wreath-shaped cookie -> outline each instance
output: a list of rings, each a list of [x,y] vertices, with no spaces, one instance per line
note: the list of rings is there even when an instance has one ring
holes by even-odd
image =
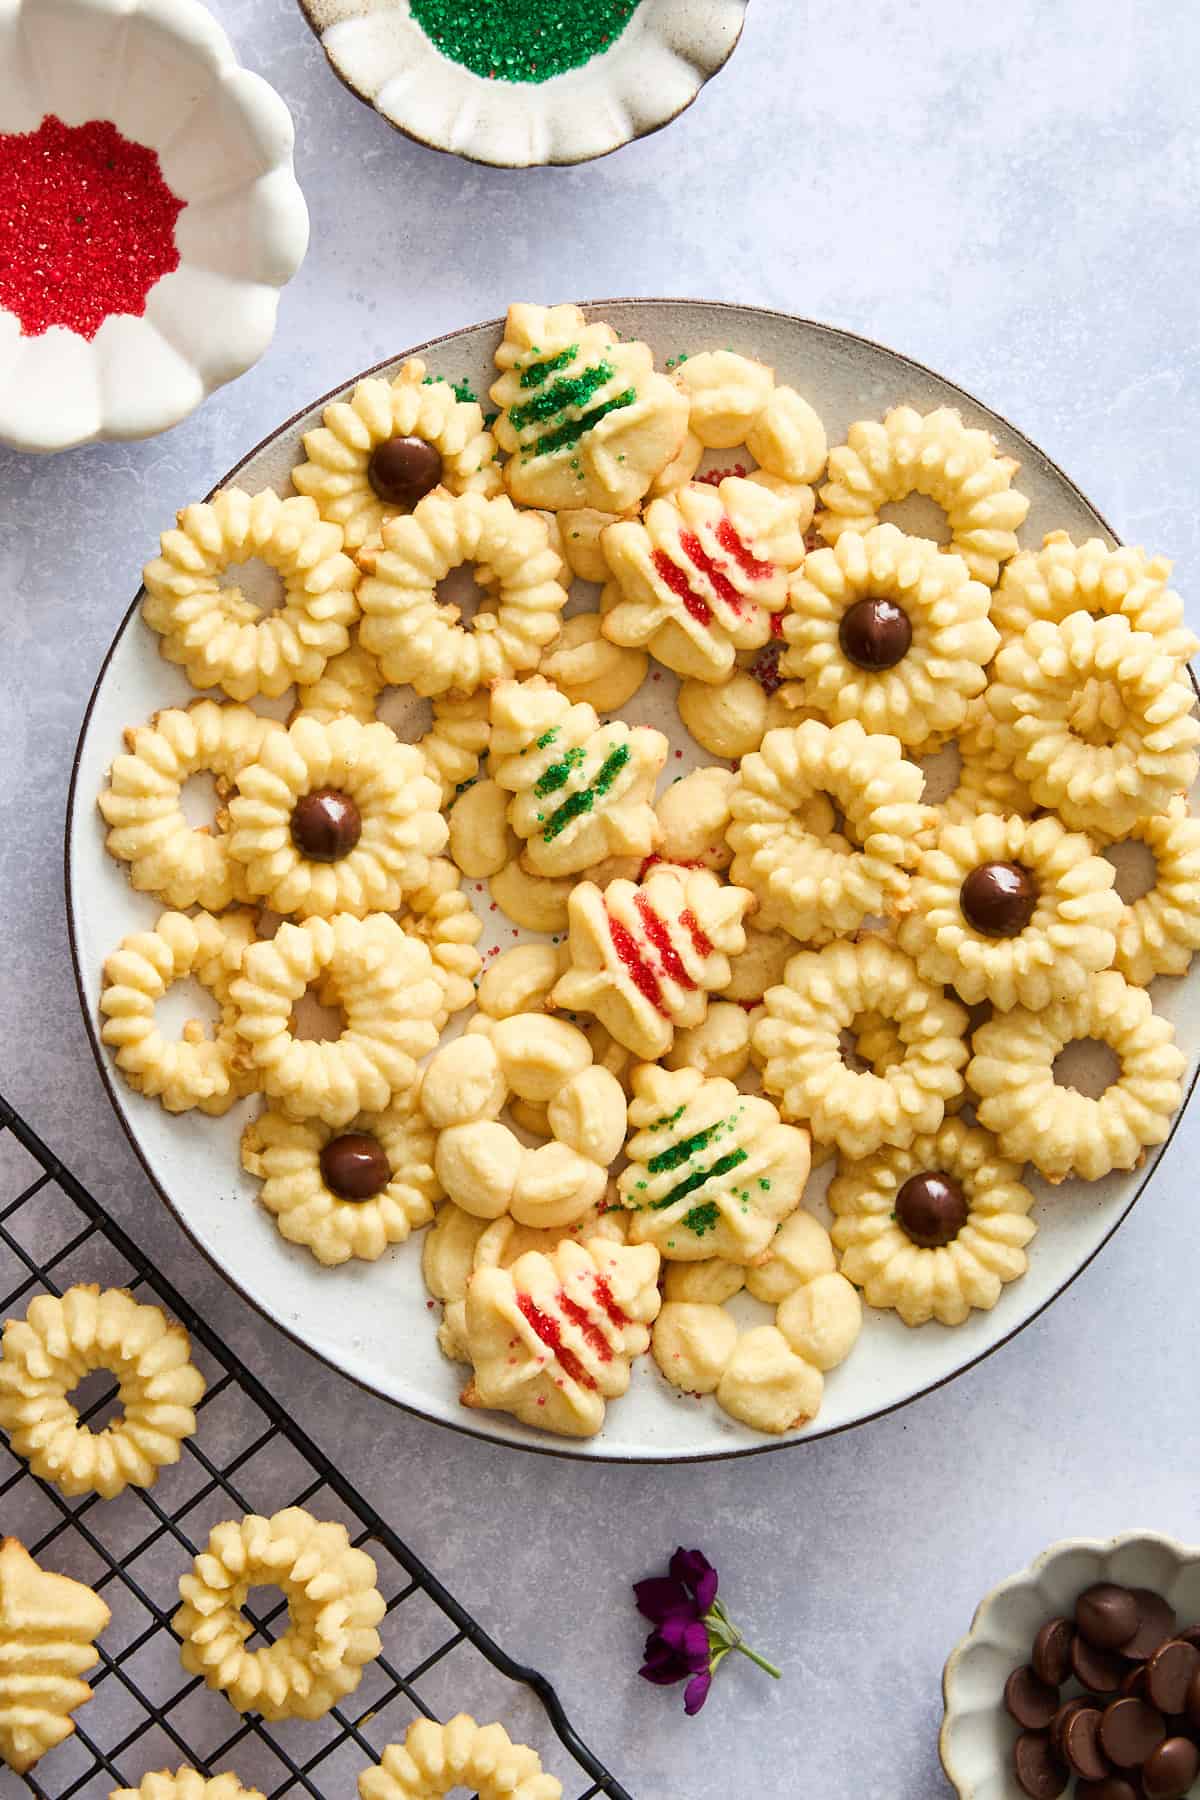
[[[1185,624],[1182,598],[1168,586],[1173,566],[1165,557],[1148,557],[1143,550],[1130,546],[1110,547],[1096,537],[1076,546],[1064,530],[1046,534],[1041,550],[1021,551],[1006,567],[992,598],[991,621],[1005,637],[1021,636],[1032,622],[1040,619],[1059,624],[1071,613],[1082,610],[1097,618],[1113,614],[1123,616],[1134,630],[1151,634],[1161,650],[1183,665],[1200,649],[1200,642]]]
[[[543,1771],[540,1760],[531,1748],[513,1743],[501,1724],[478,1725],[468,1714],[458,1714],[445,1725],[424,1718],[413,1721],[402,1744],[388,1744],[378,1764],[367,1769],[358,1777],[359,1800],[432,1800],[461,1788],[476,1795],[478,1800],[561,1800],[563,1788],[557,1779]]]

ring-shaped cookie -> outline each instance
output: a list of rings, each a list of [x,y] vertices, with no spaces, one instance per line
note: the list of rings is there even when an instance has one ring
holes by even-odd
[[[403,1744],[388,1744],[379,1762],[361,1773],[358,1779],[359,1800],[429,1800],[461,1790],[477,1795],[477,1800],[561,1800],[563,1790],[559,1780],[544,1772],[537,1754],[527,1746],[514,1744],[500,1724],[479,1725],[466,1713],[457,1715],[444,1725],[422,1718],[410,1725]]]
[[[1004,1159],[991,1133],[957,1119],[947,1119],[936,1133],[918,1137],[906,1150],[886,1145],[860,1161],[843,1160],[826,1196],[834,1217],[832,1240],[839,1252],[841,1273],[861,1289],[870,1306],[895,1310],[906,1325],[915,1327],[934,1319],[947,1326],[962,1324],[973,1309],[993,1308],[1004,1286],[1027,1271],[1025,1247],[1037,1230],[1029,1215],[1035,1196],[1020,1182],[1021,1163]],[[904,1207],[896,1204],[906,1183],[926,1173],[943,1177],[937,1188],[950,1191],[946,1218],[920,1216],[912,1221],[917,1238],[903,1226]]]
[[[941,407],[923,416],[907,405],[891,409],[882,421],[858,421],[849,427],[846,444],[829,451],[827,482],[819,489],[823,506],[815,521],[825,540],[835,545],[846,531],[865,532],[878,525],[880,509],[916,493],[929,497],[944,509],[951,533],[948,548],[963,558],[973,578],[990,587],[996,584],[1001,565],[1018,552],[1017,532],[1028,514],[1029,500],[1011,486],[1019,466],[1012,458],[998,454],[995,441],[986,430],[967,427],[956,409]]]
[[[108,1800],[266,1800],[259,1790],[245,1787],[231,1770],[209,1777],[187,1766],[181,1766],[173,1773],[166,1769],[147,1773],[136,1788],[118,1788],[111,1793]]]
[[[404,931],[389,914],[373,914],[362,920],[339,913],[330,919],[310,918],[299,924],[282,922],[272,939],[249,946],[230,995],[237,1009],[236,1028],[260,1074],[263,1089],[293,1117],[318,1119],[335,1127],[344,1126],[360,1112],[380,1112],[417,1082],[417,1062],[433,1049],[446,1018],[445,995],[426,944]],[[311,985],[319,984],[323,1002],[341,1005],[345,1027],[335,1040],[297,1039],[290,1025],[293,1007]]]
[[[799,941],[818,941],[854,932],[868,915],[878,913],[903,894],[930,811],[920,803],[924,782],[923,772],[905,758],[895,736],[868,733],[853,719],[830,727],[810,719],[798,726],[767,732],[760,751],[743,758],[730,799],[731,823],[726,837],[735,854],[729,877],[756,893],[771,924],[783,924]],[[846,836],[816,832],[806,811],[818,797],[831,796],[845,815]]]
[[[1039,809],[1027,787],[1013,772],[1010,758],[995,749],[995,721],[986,704],[985,695],[980,695],[970,706],[954,740],[959,763],[954,788],[934,804],[939,821],[954,824],[967,824],[982,813],[1013,814],[1030,820]],[[915,760],[924,765],[925,757],[914,752]]]
[[[1116,928],[1115,967],[1135,986],[1146,987],[1156,975],[1184,975],[1196,950],[1200,948],[1200,820],[1189,813],[1185,798],[1174,799],[1164,813],[1140,820],[1119,841],[1094,833],[1102,847],[1114,842],[1132,840],[1145,844],[1155,863],[1154,883],[1134,901],[1124,904]]]
[[[1176,1046],[1171,1022],[1154,1011],[1149,994],[1127,983],[1114,969],[1092,975],[1082,994],[1034,1013],[1021,1007],[992,1019],[975,1030],[967,1079],[978,1100],[976,1111],[980,1123],[995,1134],[1002,1154],[1018,1162],[1028,1160],[1048,1180],[1056,1183],[1072,1175],[1096,1181],[1113,1170],[1135,1168],[1147,1147],[1164,1142],[1181,1101],[1186,1059]],[[1110,1048],[1119,1062],[1119,1077],[1096,1099],[1055,1080],[1054,1061],[1069,1042],[1095,1038]]]
[[[856,718],[867,731],[891,733],[909,747],[957,730],[986,683],[985,669],[1001,640],[988,615],[990,595],[958,555],[944,554],[931,540],[910,536],[887,523],[864,532],[843,532],[833,547],[815,550],[790,580],[782,629],[786,647],[779,663],[780,674],[798,681],[798,701],[833,721]],[[890,602],[889,620],[898,608],[908,623],[907,649],[899,641],[886,652],[897,660],[877,669],[855,661],[844,645],[848,627],[875,602]]]
[[[105,843],[110,854],[127,864],[134,889],[151,893],[168,906],[181,909],[196,905],[215,913],[249,897],[239,864],[230,856],[224,801],[243,766],[257,756],[266,737],[282,728],[239,704],[197,700],[186,708],[160,710],[146,725],[125,730],[126,753],[114,758],[107,785],[98,797],[98,807],[109,828]],[[181,793],[186,780],[200,772],[215,776],[220,807],[213,827],[194,828],[181,810]]]
[[[1008,563],[992,597],[991,620],[1004,637],[1020,636],[1037,618],[1059,623],[1071,613],[1082,609],[1096,617],[1119,613],[1134,630],[1151,634],[1161,650],[1183,666],[1200,648],[1200,640],[1186,627],[1182,598],[1168,586],[1173,566],[1165,557],[1148,557],[1142,549],[1125,545],[1111,547],[1096,537],[1076,546],[1064,530],[1047,534],[1039,551],[1022,551]]]
[[[292,470],[292,486],[315,501],[323,517],[342,528],[350,552],[377,536],[386,522],[406,509],[382,497],[371,480],[372,456],[379,446],[396,439],[420,439],[438,453],[432,465],[437,477],[428,486],[440,484],[453,494],[473,491],[488,496],[499,493],[503,486],[493,434],[484,428],[482,408],[476,400],[460,399],[452,386],[442,378],[427,377],[424,362],[413,357],[389,380],[368,377],[357,384],[349,400],[334,402],[324,410],[322,426],[304,434],[305,461]]]
[[[383,545],[358,593],[364,616],[358,637],[363,647],[376,656],[387,681],[412,684],[419,694],[431,696],[454,690],[463,696],[494,680],[534,668],[544,648],[556,638],[567,596],[559,578],[563,568],[545,520],[536,512],[519,512],[505,495],[489,499],[475,493],[454,496],[438,489],[421,500],[411,514],[393,519],[383,528]],[[495,590],[495,612],[480,610],[469,629],[460,624],[458,608],[438,601],[437,586],[451,571],[467,563],[477,563],[480,586]]]
[[[1164,810],[1175,795],[1187,792],[1196,776],[1200,725],[1193,715],[1194,693],[1174,662],[1148,633],[1134,631],[1121,614],[1095,619],[1081,610],[1059,623],[1037,619],[1020,638],[1006,643],[997,655],[985,699],[996,722],[995,740],[1040,805],[1052,809],[1073,829],[1112,835],[1128,831],[1139,819]],[[1080,691],[1093,681],[1101,703],[1105,690],[1118,705],[1100,742],[1090,742],[1079,730]]]
[[[609,1167],[623,1146],[626,1126],[625,1094],[615,1075],[593,1063],[592,1050],[582,1030],[547,1015],[529,1013],[497,1021],[478,1014],[467,1034],[440,1049],[426,1068],[421,1087],[421,1109],[438,1134],[433,1165],[444,1192],[462,1210],[489,1220],[509,1213],[520,1224],[541,1227],[567,1226],[604,1201]],[[530,1150],[499,1116],[514,1096],[545,1110],[551,1141]]]
[[[432,858],[445,847],[448,832],[440,810],[440,788],[427,776],[424,758],[416,747],[401,743],[387,725],[344,716],[325,723],[301,712],[287,728],[265,737],[258,756],[241,768],[229,807],[229,852],[243,868],[247,890],[279,915],[311,916],[395,910],[405,895],[428,882]],[[335,846],[322,830],[310,845],[302,825],[304,805],[312,796],[352,817],[355,829]]]
[[[296,1120],[272,1106],[245,1127],[240,1145],[243,1167],[263,1182],[259,1197],[286,1240],[305,1246],[322,1265],[334,1266],[352,1259],[376,1261],[390,1244],[400,1243],[431,1220],[442,1191],[432,1168],[434,1137],[412,1092],[397,1098],[384,1112],[358,1115],[343,1134],[318,1120]]]
[[[219,685],[234,700],[277,696],[294,682],[315,682],[328,659],[347,649],[349,626],[357,619],[359,570],[343,550],[340,528],[321,519],[313,500],[300,496],[283,499],[269,489],[251,496],[236,487],[221,490],[208,502],[189,505],[178,514],[178,527],[161,535],[161,555],[143,569],[145,623],[160,634],[162,655],[183,667],[194,686],[203,689]],[[233,564],[259,558],[277,572],[283,581],[284,602],[275,612],[264,613],[235,586],[222,586],[220,578]]]
[[[1082,834],[1069,832],[1049,814],[1031,822],[1012,815],[982,814],[970,823],[943,826],[933,844],[921,853],[907,891],[896,906],[898,942],[927,981],[951,985],[967,1005],[987,999],[1003,1011],[1019,1005],[1035,1010],[1082,991],[1090,974],[1112,965],[1122,907],[1114,888],[1115,870]],[[973,922],[964,903],[964,883],[993,864],[1013,865],[1025,872],[1032,889],[1024,924],[1014,918],[1003,936]]]
[[[196,1433],[195,1408],[207,1389],[205,1379],[192,1363],[189,1333],[156,1306],[138,1303],[126,1290],[74,1285],[60,1297],[42,1293],[31,1301],[25,1317],[5,1322],[0,1360],[0,1422],[15,1453],[25,1459],[33,1473],[71,1497],[91,1492],[110,1500],[130,1486],[148,1488],[156,1482],[159,1469],[179,1462],[182,1441]],[[119,1412],[98,1431],[83,1423],[68,1396],[93,1370],[107,1369],[117,1380]]]
[[[967,1056],[965,1009],[920,977],[912,961],[897,947],[876,934],[853,942],[838,941],[816,951],[798,953],[788,965],[784,983],[766,991],[766,1014],[754,1029],[754,1049],[762,1061],[764,1088],[781,1099],[784,1118],[809,1125],[816,1143],[835,1143],[848,1156],[866,1156],[886,1142],[904,1148],[918,1135],[938,1130],[948,1103],[961,1093]],[[904,1056],[882,1073],[851,1069],[843,1059],[840,1037],[863,1013],[876,1013],[895,1024]]]
[[[131,1086],[173,1113],[194,1108],[218,1116],[258,1086],[257,1076],[237,1034],[233,986],[255,933],[252,913],[228,912],[216,918],[202,911],[191,917],[178,912],[162,913],[153,930],[132,933],[105,959],[100,1003],[102,1040],[116,1051],[115,1062]],[[155,1005],[176,982],[192,977],[214,997],[222,1014],[213,1034],[201,1020],[188,1021],[179,1040],[167,1041],[155,1020]]]
[[[258,1713],[267,1721],[320,1718],[360,1684],[363,1666],[380,1654],[381,1641],[376,1628],[386,1611],[373,1558],[352,1544],[343,1523],[318,1520],[302,1508],[290,1507],[269,1517],[252,1514],[216,1525],[190,1570],[179,1579],[181,1603],[170,1623],[180,1639],[183,1668],[226,1697],[237,1711]],[[241,1608],[253,1586],[279,1587],[288,1603],[288,1624],[281,1636],[255,1651],[245,1647],[255,1628]]]
[[[476,983],[483,967],[478,945],[484,926],[462,890],[462,874],[449,858],[439,856],[431,861],[425,882],[407,895],[405,909],[398,918],[405,931],[426,944],[433,960],[434,974],[443,987],[445,1011],[452,1015],[465,1009],[476,999]]]

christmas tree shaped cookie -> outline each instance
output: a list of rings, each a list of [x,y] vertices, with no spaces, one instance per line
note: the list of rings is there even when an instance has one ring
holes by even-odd
[[[565,1238],[550,1255],[531,1250],[507,1268],[477,1267],[467,1287],[465,1318],[466,1344],[475,1375],[461,1397],[465,1405],[509,1412],[522,1421],[563,1435],[591,1436],[602,1428],[607,1400],[623,1394],[628,1387],[632,1360],[650,1346],[649,1326],[659,1312],[658,1253],[651,1245],[630,1247],[597,1238],[584,1244]]]
[[[618,878],[603,890],[588,880],[576,884],[569,901],[569,948],[572,964],[552,989],[551,1005],[559,1010],[592,1012],[618,1042],[646,1061],[658,1060],[670,1050],[676,1029],[698,1026],[706,1016],[709,994],[723,990],[731,979],[730,958],[745,950],[744,914],[756,904],[749,890],[721,882],[712,872],[659,864],[640,884]]]
[[[85,1585],[66,1576],[44,1571],[14,1537],[0,1541],[0,1756],[18,1775],[27,1772],[43,1754],[75,1732],[71,1712],[93,1697],[91,1688],[80,1676],[100,1659],[93,1642],[112,1617],[106,1604]]]
[[[798,1207],[811,1165],[808,1133],[781,1122],[776,1108],[763,1097],[743,1094],[725,1078],[705,1079],[694,1067],[672,1072],[650,1063],[635,1068],[629,1118],[633,1131],[626,1147],[630,1161],[618,1180],[620,1203],[631,1212],[630,1241],[653,1243],[667,1261],[690,1261],[718,1257],[735,1264],[753,1264],[767,1256],[779,1222]]]
[[[654,371],[652,353],[642,341],[620,342],[610,326],[589,322],[576,305],[547,307],[520,303],[510,307],[496,362],[501,374],[489,393],[500,410],[494,434],[510,458],[503,471],[512,498],[521,504],[551,509],[591,507],[618,514],[632,507],[679,451],[687,426],[688,402],[667,377]]]
[[[785,488],[778,493],[756,481],[729,475],[718,487],[692,482],[648,505],[643,521],[625,520],[609,526],[602,534],[603,553],[615,579],[602,596],[603,634],[617,645],[648,648],[659,661],[684,676],[716,684],[731,673],[737,651],[763,647],[772,636],[773,620],[786,607],[788,576],[804,562],[805,550],[799,498]]]
[[[589,703],[573,704],[552,685],[538,678],[523,683],[510,680],[497,683],[491,695],[492,771],[497,783],[515,796],[508,808],[509,823],[526,844],[522,863],[533,874],[553,879],[587,869],[609,856],[645,857],[654,847],[659,833],[652,802],[655,783],[669,751],[668,739],[658,731],[614,720],[602,725]]]

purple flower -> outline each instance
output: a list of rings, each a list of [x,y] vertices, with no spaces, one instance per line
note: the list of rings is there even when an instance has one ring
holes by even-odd
[[[633,1585],[637,1609],[657,1627],[646,1638],[641,1678],[662,1687],[685,1681],[684,1712],[691,1717],[706,1703],[714,1672],[730,1650],[738,1650],[775,1677],[780,1675],[775,1667],[746,1646],[717,1598],[718,1574],[700,1551],[680,1548],[671,1557],[668,1575],[649,1577]]]

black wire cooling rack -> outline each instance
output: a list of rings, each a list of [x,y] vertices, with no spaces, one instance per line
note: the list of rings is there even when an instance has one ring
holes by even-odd
[[[95,1697],[76,1714],[76,1733],[44,1757],[23,1780],[39,1800],[106,1800],[113,1788],[136,1787],[146,1772],[183,1763],[214,1773],[229,1767],[270,1800],[354,1796],[356,1775],[419,1714],[442,1718],[460,1710],[503,1722],[515,1740],[530,1743],[563,1782],[567,1800],[632,1799],[575,1731],[545,1676],[513,1660],[478,1624],[213,1333],[5,1100],[0,1096],[0,1319],[22,1312],[38,1291],[59,1294],[75,1282],[94,1281],[151,1296],[188,1328],[195,1360],[208,1380],[196,1435],[151,1491],[128,1489],[114,1501],[70,1500],[32,1475],[0,1435],[0,1534],[16,1535],[43,1566],[82,1580],[103,1596],[113,1616],[98,1645],[101,1664],[89,1677]],[[294,1505],[342,1522],[375,1559],[387,1605],[383,1654],[365,1669],[360,1688],[322,1720],[268,1724],[256,1715],[241,1715],[182,1668],[169,1617],[178,1601],[178,1580],[219,1519]],[[116,1384],[98,1371],[74,1397],[84,1421],[112,1415]],[[272,1640],[287,1609],[283,1602],[260,1612],[245,1608],[257,1631],[249,1643]],[[22,1781],[0,1766],[0,1795],[18,1795]]]

